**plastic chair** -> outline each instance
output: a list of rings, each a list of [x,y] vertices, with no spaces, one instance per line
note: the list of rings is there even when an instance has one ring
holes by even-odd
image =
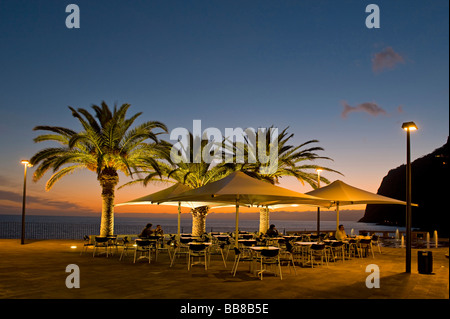
[[[108,257],[109,239],[108,237],[95,236],[94,246],[93,253],[93,257],[95,257],[95,255],[97,248],[105,248],[106,256]]]
[[[240,262],[250,262],[250,272],[252,267],[251,267],[254,260],[252,256],[244,256],[241,251],[241,250],[235,247],[234,246],[235,258],[234,263],[232,267],[231,273],[233,274],[233,278],[235,276],[238,266]]]
[[[361,257],[361,255],[358,247],[358,243],[356,239],[350,239],[348,243],[347,249],[348,255],[349,258],[359,256],[357,257]]]
[[[267,272],[267,268],[264,266],[268,266],[268,265],[272,266],[274,265],[278,267],[280,279],[282,280],[282,275],[280,257],[279,252],[281,251],[278,249],[264,249],[260,250],[260,259],[259,257],[260,265],[261,267],[259,273],[258,271],[258,276],[260,276],[260,279],[263,280],[263,272]]]
[[[207,263],[208,265],[207,258],[207,247],[205,244],[199,243],[194,243],[196,244],[191,243],[189,246],[188,270],[190,270],[193,265],[198,264],[204,264],[205,268],[206,271],[207,269]],[[200,262],[195,263],[194,260],[195,257],[198,257],[199,259],[203,257],[204,258],[204,262]]]
[[[332,242],[330,248],[330,250],[333,260],[336,261],[336,257],[339,255],[344,263],[345,257],[344,243],[339,241],[337,242]]]
[[[125,236],[122,240],[122,252],[120,257],[119,260],[122,260],[124,255],[126,255],[128,251],[128,250],[133,249],[134,251],[134,246],[132,246],[130,241],[129,241],[127,236]]]
[[[136,240],[136,247],[134,255],[134,259],[133,263],[137,262],[136,261],[137,253],[140,253],[141,255],[140,257],[148,258],[150,264],[151,262],[151,257],[150,253],[151,249],[151,241],[149,240],[142,239],[140,240]],[[144,255],[148,254],[147,255],[147,256]]]
[[[287,262],[287,264],[289,267],[289,272],[292,264],[292,268],[293,267],[295,275],[297,275],[295,266],[294,257],[293,247],[291,243],[288,240],[287,242],[286,240],[285,245],[286,248],[280,252],[280,262],[282,263]]]
[[[83,236],[84,244],[83,243],[83,248],[80,253],[80,255],[84,254],[82,253],[87,251],[88,247],[93,247],[94,245],[94,243],[92,243],[91,239],[88,235],[84,235],[86,236]]]
[[[379,240],[379,236],[378,236],[374,234],[373,236],[372,234],[372,245],[378,246],[377,247],[380,254],[382,253],[381,248],[381,242]]]
[[[370,239],[360,239],[359,244],[360,256],[367,255],[367,253],[370,251],[372,253],[372,257],[374,258],[374,254],[372,244],[372,240]],[[363,253],[364,251],[364,255]]]
[[[312,244],[309,250],[309,255],[312,268],[314,267],[315,257],[321,256],[321,263],[323,267],[323,258],[325,257],[327,268],[328,266],[328,261],[327,254],[325,250],[325,245],[323,244]]]

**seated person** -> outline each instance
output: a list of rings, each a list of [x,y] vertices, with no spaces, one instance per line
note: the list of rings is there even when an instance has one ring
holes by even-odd
[[[277,237],[279,235],[277,229],[276,229],[274,224],[271,224],[269,228],[266,233],[266,236],[271,237]]]
[[[336,240],[341,241],[342,241],[348,238],[348,237],[344,229],[344,227],[343,225],[339,225],[339,228],[335,235],[336,239]]]
[[[138,237],[143,238],[148,238],[148,237],[153,235],[153,230],[151,229],[152,225],[151,223],[150,223],[145,226],[145,227],[139,235]]]
[[[164,235],[164,232],[162,228],[161,229],[161,225],[157,225],[155,231],[154,229],[153,235],[162,236]]]

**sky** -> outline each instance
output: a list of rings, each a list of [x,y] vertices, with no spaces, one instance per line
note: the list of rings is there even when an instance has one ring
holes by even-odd
[[[412,161],[445,144],[449,133],[449,6],[448,0],[380,1],[283,0],[215,1],[36,1],[2,0],[0,4],[0,178],[0,214],[21,214],[24,167],[19,161],[29,158],[42,148],[56,145],[49,143],[34,143],[32,139],[40,133],[32,130],[37,125],[61,126],[79,130],[80,126],[67,107],[87,108],[105,101],[109,106],[131,103],[128,115],[143,112],[135,124],[151,120],[162,121],[171,130],[180,127],[192,130],[194,120],[201,120],[202,128],[214,127],[224,132],[225,128],[274,127],[293,133],[292,144],[297,145],[313,139],[320,140],[317,145],[325,149],[318,154],[334,159],[315,163],[340,171],[343,175],[323,173],[330,181],[339,180],[375,193],[387,171],[406,163],[406,134],[401,128],[403,122],[414,121],[420,129],[411,135]],[[27,183],[27,211],[36,214],[64,214],[99,213],[101,209],[101,190],[94,173],[88,171],[78,172],[61,180],[48,192],[43,188],[50,174],[37,182],[32,181],[33,168],[29,168]],[[145,187],[138,185],[116,191],[116,204],[160,190],[170,184],[156,184]],[[177,212],[175,207],[133,207],[117,207],[115,212]],[[279,185],[303,193],[313,189],[290,178],[282,178]],[[375,12],[365,9],[371,2],[379,7],[379,28],[367,28],[366,19]],[[79,28],[67,28],[66,18],[73,13],[67,6],[73,3],[79,7]],[[120,185],[129,180],[121,175]]]

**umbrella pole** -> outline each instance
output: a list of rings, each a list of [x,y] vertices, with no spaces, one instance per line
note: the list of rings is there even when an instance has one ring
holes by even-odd
[[[181,219],[180,221],[181,217],[181,202],[178,202],[178,225],[177,230],[178,238],[180,238],[180,229]]]
[[[239,229],[239,194],[236,199],[236,220],[235,237],[235,247],[238,248]]]
[[[336,231],[340,230],[339,229],[339,202],[337,202],[336,209]]]

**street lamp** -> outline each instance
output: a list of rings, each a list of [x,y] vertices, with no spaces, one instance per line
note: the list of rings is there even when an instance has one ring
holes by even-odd
[[[406,177],[406,200],[407,204],[406,209],[406,273],[411,273],[411,212],[411,171],[410,148],[410,132],[418,129],[414,122],[406,122],[402,124],[402,128],[406,131],[407,135],[407,154]]]
[[[25,232],[25,213],[26,193],[26,184],[27,168],[32,166],[28,160],[22,160],[21,163],[22,164],[24,165],[24,177],[23,192],[23,196],[22,215],[22,225],[21,242],[22,246],[24,244]]]
[[[317,210],[317,235],[320,236],[320,208],[318,205]],[[318,190],[320,187],[320,172],[323,170],[319,168],[317,169],[316,169],[318,176]]]

